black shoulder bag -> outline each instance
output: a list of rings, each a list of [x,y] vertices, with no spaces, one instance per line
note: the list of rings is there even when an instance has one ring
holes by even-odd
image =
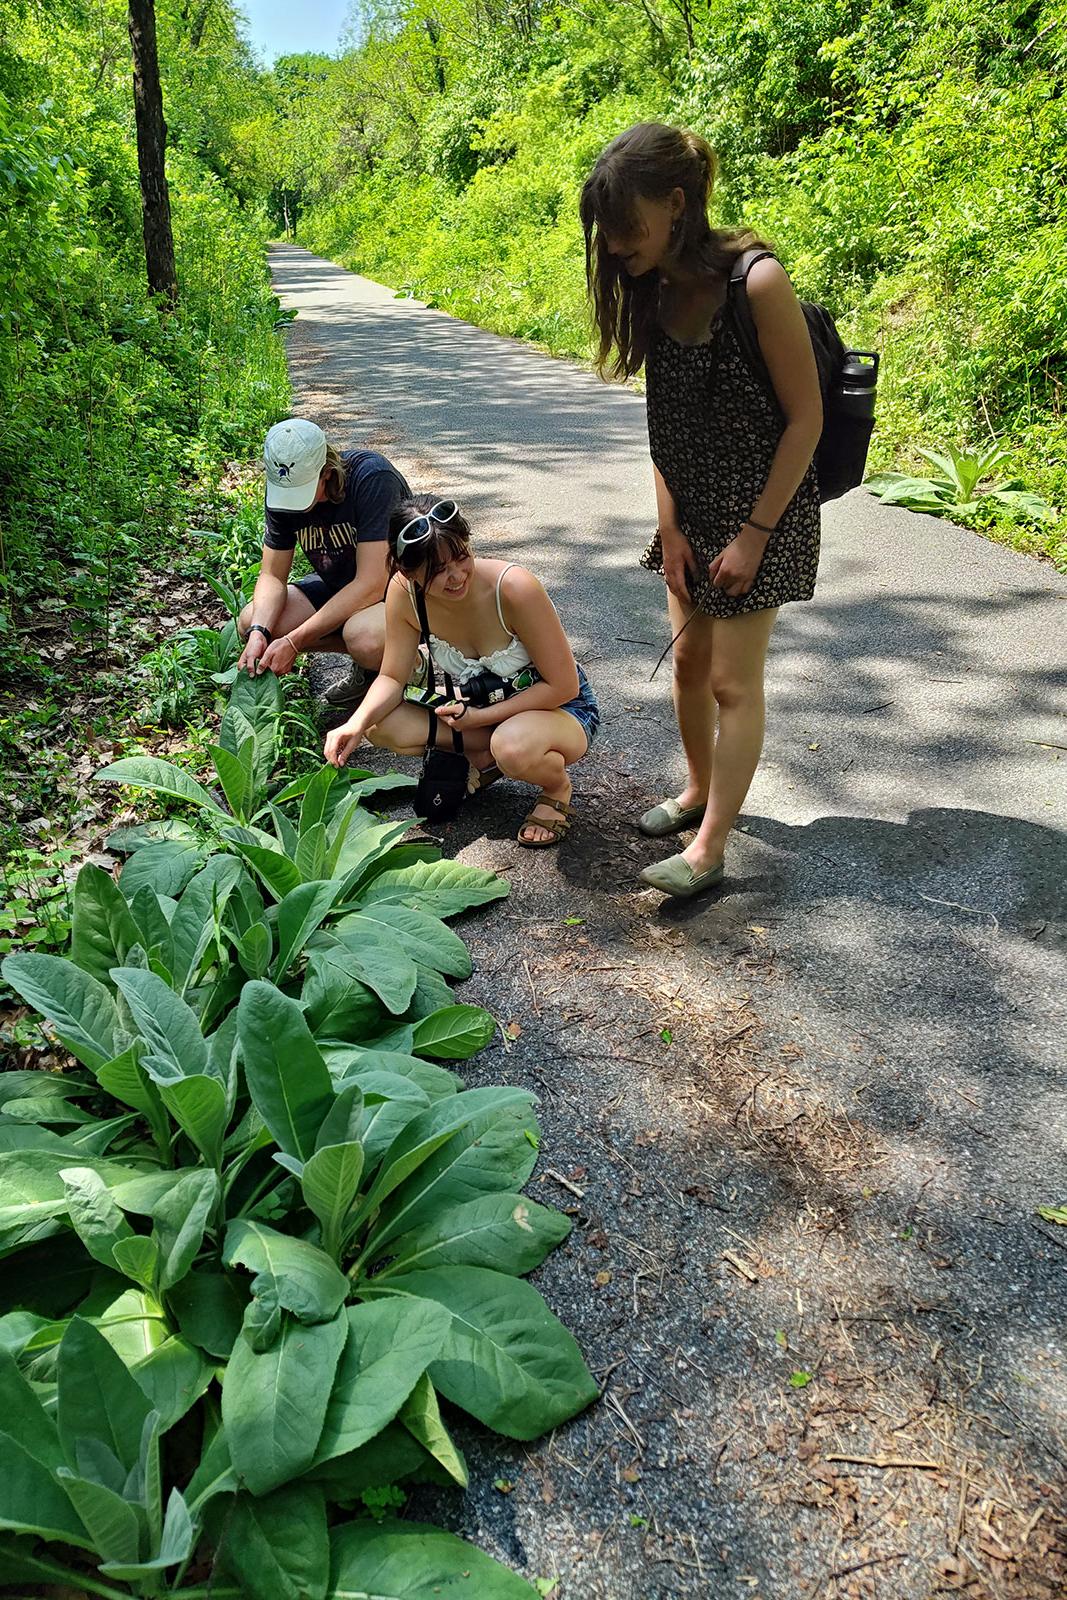
[[[424,754],[422,768],[415,795],[415,814],[431,823],[452,820],[458,813],[466,797],[469,777],[469,763],[464,751],[463,739],[458,729],[452,728],[453,750],[436,748],[436,735],[440,723],[432,703],[436,687],[436,675],[432,656],[429,652],[430,632],[422,588],[413,584],[421,630],[422,643],[428,647],[430,678],[423,700],[429,718],[428,739]],[[451,678],[446,672],[444,677],[449,699],[457,698]]]
[[[863,482],[869,443],[874,424],[879,358],[878,353],[845,349],[831,313],[818,304],[800,301],[816,359],[823,406],[823,431],[814,456],[821,503],[838,497]],[[747,292],[746,279],[750,268],[772,252],[752,248],[739,254],[730,273],[727,301],[741,346],[752,372],[778,403],[760,348]]]

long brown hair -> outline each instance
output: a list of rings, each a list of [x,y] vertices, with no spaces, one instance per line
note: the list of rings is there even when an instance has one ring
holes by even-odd
[[[344,464],[338,451],[328,444],[324,464],[321,470],[323,476],[327,499],[332,503],[339,504],[344,500],[346,481],[346,474]]]
[[[621,379],[637,373],[645,359],[657,318],[660,289],[659,274],[653,270],[634,279],[607,248],[606,235],[633,235],[639,224],[634,202],[637,196],[663,201],[680,188],[686,203],[670,247],[673,261],[712,276],[725,276],[739,251],[761,243],[749,230],[715,230],[708,223],[707,211],[717,174],[717,158],[700,135],[660,123],[638,123],[615,138],[598,158],[581,192],[580,213],[585,236],[587,285],[599,339],[596,368]]]
[[[390,517],[388,537],[388,570],[391,578],[397,571],[414,581],[414,574],[422,571],[421,586],[428,589],[434,578],[453,560],[461,559],[470,553],[471,530],[468,522],[459,512],[446,523],[438,523],[431,518],[431,532],[427,538],[398,558],[397,551],[398,536],[406,525],[421,515],[427,515],[442,497],[426,495],[414,495],[409,499],[402,500],[394,508]]]

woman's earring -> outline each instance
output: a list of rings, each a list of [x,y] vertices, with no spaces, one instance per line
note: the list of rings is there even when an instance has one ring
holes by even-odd
[[[679,239],[682,227],[682,217],[676,217],[672,220],[670,232],[670,242],[672,246],[676,245]]]

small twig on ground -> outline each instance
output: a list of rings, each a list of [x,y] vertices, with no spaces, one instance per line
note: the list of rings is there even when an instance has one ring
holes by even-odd
[[[829,1575],[829,1581],[837,1580],[853,1573],[875,1565],[884,1564],[895,1561],[909,1559],[908,1552],[900,1552],[882,1556],[871,1557],[834,1570]]]
[[[966,1500],[969,1484],[969,1472],[966,1463],[962,1472],[953,1534],[950,1543],[950,1548],[953,1555],[957,1553],[964,1526]]]
[[[843,1454],[828,1454],[825,1459],[830,1462],[867,1465],[883,1469],[897,1469],[946,1470],[943,1463],[923,1458],[916,1458]]]
[[[722,1252],[722,1259],[737,1273],[754,1284],[759,1281],[759,1274],[735,1252],[728,1250]]]
[[[584,1197],[586,1191],[553,1169],[545,1169],[545,1176],[552,1179],[580,1199]]]
[[[920,892],[920,898],[929,903],[961,910],[972,914],[989,916],[993,927],[999,931],[999,922],[994,913],[948,900],[930,896]]]
[[[540,1008],[536,991],[528,962],[524,960],[523,964],[531,992],[533,1008],[535,1015],[540,1016]]]

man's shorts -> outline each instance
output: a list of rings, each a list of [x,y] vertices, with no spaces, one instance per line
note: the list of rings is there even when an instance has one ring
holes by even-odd
[[[309,574],[295,581],[293,587],[297,588],[311,603],[316,611],[320,610],[335,593],[318,574]]]

